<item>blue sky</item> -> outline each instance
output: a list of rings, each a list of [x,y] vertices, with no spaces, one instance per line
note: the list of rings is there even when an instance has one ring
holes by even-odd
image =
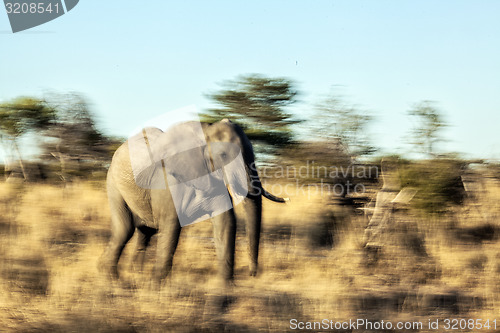
[[[499,1],[227,1],[147,1],[139,2],[82,0],[73,10],[57,19],[24,32],[12,34],[5,11],[0,9],[0,102],[22,95],[42,96],[44,92],[78,91],[89,99],[102,127],[110,133],[125,136],[139,124],[164,112],[192,104],[202,108],[208,105],[205,94],[217,89],[219,83],[242,74],[253,73],[291,78],[298,83],[301,102],[293,108],[299,117],[306,118],[316,102],[334,86],[341,86],[340,92],[351,102],[370,112],[377,119],[369,128],[375,144],[387,152],[404,152],[409,148],[405,141],[412,124],[405,111],[420,100],[436,100],[450,125],[443,133],[448,142],[441,148],[464,153],[468,156],[500,159],[500,38]]]

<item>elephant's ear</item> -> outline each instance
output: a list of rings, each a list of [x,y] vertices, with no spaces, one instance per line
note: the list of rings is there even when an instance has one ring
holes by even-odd
[[[245,163],[240,146],[237,144],[229,142],[211,142],[208,146],[209,153],[214,172],[222,171],[225,184],[232,198],[234,206],[240,202],[248,195],[250,183],[250,178],[248,174],[248,168]]]
[[[184,178],[195,177],[191,175],[197,171],[188,168],[198,162],[197,161],[187,162],[198,159],[198,151],[199,147],[206,145],[205,139],[200,122],[188,122],[171,127],[168,131],[164,132],[156,128],[146,128],[129,139],[128,144],[131,165],[135,180],[139,187],[151,189],[164,189],[168,186],[165,177],[151,177],[158,174],[153,172],[154,170],[171,169],[166,173],[172,175],[175,173],[182,175]],[[176,167],[186,161],[185,166]],[[170,160],[166,163],[161,162]]]
[[[249,186],[251,186],[251,182],[249,180],[248,170],[245,166],[245,163],[241,151],[234,160],[225,166],[224,169],[225,179],[227,179],[227,186],[233,201],[233,205],[236,205],[244,200],[248,196],[249,190]]]
[[[210,152],[209,145],[210,144],[207,144],[202,147],[202,148],[205,166],[206,166],[207,170],[210,170],[211,172],[215,171],[214,165],[214,161]]]

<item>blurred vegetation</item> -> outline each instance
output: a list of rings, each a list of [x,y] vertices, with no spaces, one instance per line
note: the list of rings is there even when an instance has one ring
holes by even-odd
[[[96,127],[95,116],[91,113],[88,102],[81,96],[77,94],[71,93],[69,94],[59,94],[50,96],[49,103],[55,111],[56,116],[49,129],[45,134],[46,138],[41,145],[41,158],[51,164],[56,160],[60,166],[59,175],[63,181],[72,176],[84,176],[88,170],[99,171],[104,171],[108,166],[114,152],[124,140],[107,136]]]
[[[8,102],[0,104],[0,139],[5,151],[10,152],[17,156],[22,174],[24,179],[28,179],[20,148],[18,142],[20,138],[30,132],[34,132],[43,130],[49,127],[55,118],[55,110],[48,105],[45,101],[38,99],[27,97],[20,97]]]
[[[298,92],[293,81],[285,78],[275,78],[252,74],[222,83],[221,90],[207,95],[216,104],[200,116],[203,121],[214,121],[229,118],[243,127],[263,160],[266,169],[261,178],[280,178],[286,182],[294,182],[299,185],[310,184],[326,184],[330,190],[338,184],[344,189],[343,198],[360,183],[367,190],[375,190],[379,185],[380,159],[366,159],[377,151],[367,129],[374,119],[366,110],[346,101],[340,94],[332,93],[318,101],[314,112],[309,115],[307,121],[301,121],[287,108],[297,101]],[[106,171],[114,152],[124,140],[108,136],[99,129],[88,102],[83,96],[74,93],[48,95],[43,99],[22,97],[0,104],[0,138],[5,150],[18,158],[19,166],[8,165],[1,171],[7,179],[15,174],[26,180],[67,181],[74,179],[105,179]],[[415,104],[408,113],[418,122],[412,133],[412,142],[418,150],[431,157],[427,160],[399,160],[402,186],[413,186],[419,191],[412,202],[414,207],[428,213],[442,213],[451,206],[461,203],[464,193],[461,177],[468,164],[457,156],[436,154],[436,144],[442,140],[440,132],[445,126],[441,112],[433,101],[424,101]],[[34,134],[39,145],[39,154],[36,160],[23,161],[21,148],[17,142],[29,133]],[[305,130],[309,137],[298,136],[298,129]],[[500,168],[490,165],[492,175]]]
[[[378,166],[368,163],[359,161],[361,157],[372,155],[376,150],[369,139],[366,130],[373,119],[366,111],[348,103],[340,96],[332,93],[317,103],[315,111],[307,120],[299,124],[308,134],[307,140],[298,140],[292,145],[287,146],[276,153],[276,166],[278,170],[284,168],[297,172],[300,176],[293,180],[301,184],[319,184],[328,189],[333,190],[336,196],[344,198],[355,191],[357,185],[370,186],[378,182]]]
[[[266,172],[260,174],[279,180],[293,182],[300,186],[311,184],[319,186],[325,191],[331,191],[335,197],[345,198],[354,195],[358,195],[368,187],[376,186],[379,175],[379,165],[369,162],[356,162],[345,148],[344,146],[334,141],[320,140],[322,141],[302,141],[281,150],[277,157],[276,166],[266,167]]]
[[[486,168],[492,176],[493,177],[497,179],[500,179],[500,163],[488,163],[487,165],[486,163]],[[476,161],[476,163],[485,164],[484,161]]]
[[[462,204],[465,194],[461,177],[468,164],[467,160],[436,158],[434,159],[416,161],[400,160],[399,172],[402,186],[409,186],[419,190],[411,202],[414,207],[428,213],[445,213],[450,206]]]
[[[209,94],[208,97],[219,106],[210,109],[200,116],[203,122],[213,122],[228,118],[235,122],[243,128],[250,140],[256,144],[255,149],[257,153],[273,154],[281,148],[294,143],[294,135],[291,125],[301,122],[294,118],[293,114],[285,108],[296,102],[297,92],[294,81],[284,78],[274,78],[253,74],[239,77],[235,80],[224,82],[220,91]]]
[[[120,268],[124,284],[111,284],[97,270],[97,263],[110,236],[109,226],[110,214],[105,191],[102,185],[112,155],[123,139],[110,137],[100,130],[87,100],[78,94],[51,95],[44,99],[24,97],[0,104],[0,139],[6,151],[17,157],[19,163],[0,170],[9,181],[17,171],[19,183],[29,179],[30,185],[0,182],[0,291],[4,297],[0,301],[0,324],[8,331],[72,332],[119,331],[281,332],[290,329],[290,318],[313,322],[325,317],[345,322],[353,318],[368,318],[372,320],[428,322],[448,318],[495,318],[500,308],[500,223],[500,165],[462,159],[458,156],[438,154],[436,147],[444,124],[438,110],[429,101],[417,104],[411,114],[419,123],[414,132],[413,144],[429,158],[408,160],[398,156],[383,157],[397,162],[402,187],[409,186],[419,190],[407,209],[393,209],[393,221],[383,233],[384,247],[374,250],[362,248],[360,237],[367,225],[366,216],[353,208],[354,204],[339,205],[328,191],[318,192],[314,184],[339,184],[351,190],[358,184],[366,185],[366,197],[374,197],[381,184],[379,178],[382,157],[372,157],[375,148],[366,130],[373,119],[364,111],[332,95],[319,102],[316,116],[299,124],[310,128],[310,137],[300,139],[293,125],[298,123],[286,107],[294,102],[297,94],[290,80],[250,76],[228,83],[226,90],[212,96],[222,106],[207,113],[204,120],[212,121],[227,117],[241,124],[252,140],[266,146],[276,161],[261,175],[264,181],[294,183],[287,207],[264,200],[260,264],[262,269],[256,279],[250,277],[243,228],[238,228],[236,246],[235,285],[222,294],[216,287],[216,260],[211,223],[198,223],[185,228],[175,256],[174,270],[160,293],[148,287],[156,256],[156,237],[146,252],[144,272],[137,271],[129,264],[134,254],[131,246],[126,246]],[[484,181],[479,199],[464,200],[463,173],[472,174],[471,181]],[[39,155],[33,159],[21,158],[25,154],[19,140],[32,134],[39,143]],[[74,180],[70,186],[58,186]],[[371,170],[360,175],[360,169]]]
[[[457,215],[443,215],[432,225],[406,211],[395,212],[395,219],[402,222],[392,224],[384,233],[384,248],[375,253],[360,249],[359,238],[366,225],[365,217],[337,205],[325,205],[329,198],[312,191],[293,195],[287,207],[264,200],[261,250],[259,260],[260,270],[257,278],[249,276],[245,234],[237,230],[235,276],[236,284],[224,291],[219,291],[216,278],[217,262],[211,222],[198,223],[185,227],[174,258],[174,269],[161,291],[152,290],[149,283],[156,256],[157,237],[153,237],[151,246],[147,249],[144,271],[137,271],[130,264],[134,254],[134,246],[124,248],[124,260],[119,263],[123,283],[111,283],[98,271],[96,263],[103,252],[110,235],[109,226],[110,214],[104,189],[91,186],[86,182],[76,182],[64,188],[48,184],[31,184],[22,191],[14,184],[0,183],[0,293],[0,323],[5,331],[24,332],[280,332],[290,330],[290,318],[313,322],[326,318],[341,322],[354,318],[367,318],[371,320],[423,322],[424,328],[407,331],[424,331],[427,322],[451,318],[498,318],[500,303],[499,221],[500,206],[483,206],[492,217],[487,227],[484,220],[472,219],[465,210]],[[498,202],[500,187],[499,183],[490,191],[488,200]],[[339,219],[340,210],[345,212],[346,219]],[[363,327],[354,331],[374,331]]]
[[[416,120],[416,124],[410,135],[412,144],[415,145],[417,151],[427,154],[431,158],[436,157],[435,149],[438,142],[443,141],[443,138],[439,135],[442,129],[447,126],[443,119],[442,112],[437,107],[435,102],[426,100],[414,105],[407,113]]]
[[[5,163],[3,173],[6,178],[21,178],[25,180],[68,181],[75,177],[83,179],[92,178],[103,179],[112,156],[114,152],[124,140],[108,136],[97,128],[94,115],[91,113],[88,102],[80,95],[72,93],[66,94],[53,94],[44,99],[39,99],[28,97],[21,97],[5,103],[0,104],[0,138],[5,151],[12,156],[16,156],[20,171],[11,163]],[[23,161],[19,140],[31,133],[38,145],[39,154],[36,160],[32,159],[27,162]]]
[[[358,157],[373,154],[377,150],[369,139],[366,130],[368,125],[373,119],[367,112],[354,105],[348,104],[342,97],[332,93],[321,101],[316,106],[316,112],[309,121],[309,126],[312,130],[312,136],[320,138],[324,141],[341,146],[349,156],[354,159]]]

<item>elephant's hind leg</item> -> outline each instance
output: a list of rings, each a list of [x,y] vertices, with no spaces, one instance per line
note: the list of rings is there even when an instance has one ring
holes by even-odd
[[[142,271],[144,263],[146,250],[150,242],[151,238],[158,230],[148,227],[144,226],[139,226],[141,227],[137,227],[136,233],[137,237],[137,246],[133,261],[134,266],[136,270]]]
[[[105,270],[107,270],[114,278],[118,278],[118,272],[117,268],[119,259],[126,244],[130,239],[134,232],[133,217],[131,212],[120,193],[113,186],[108,186],[108,194],[111,216],[111,238],[106,251],[103,256],[103,261],[101,264]]]

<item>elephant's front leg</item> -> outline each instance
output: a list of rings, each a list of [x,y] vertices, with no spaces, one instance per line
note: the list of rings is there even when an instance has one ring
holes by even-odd
[[[216,250],[219,263],[219,268],[220,276],[225,283],[229,282],[233,278],[234,266],[235,243],[236,229],[236,221],[233,209],[230,210],[218,215],[212,219]]]
[[[248,247],[250,263],[249,267],[251,276],[256,276],[258,267],[259,246],[260,240],[261,226],[262,204],[262,199],[260,196],[253,198],[246,198],[243,203],[244,209],[244,219],[246,223],[246,231],[248,239]]]
[[[157,258],[155,270],[154,275],[156,282],[160,284],[163,279],[167,277],[170,272],[172,267],[173,257],[177,246],[181,231],[181,227],[177,219],[168,222],[164,225],[162,225],[158,232],[157,239]]]

